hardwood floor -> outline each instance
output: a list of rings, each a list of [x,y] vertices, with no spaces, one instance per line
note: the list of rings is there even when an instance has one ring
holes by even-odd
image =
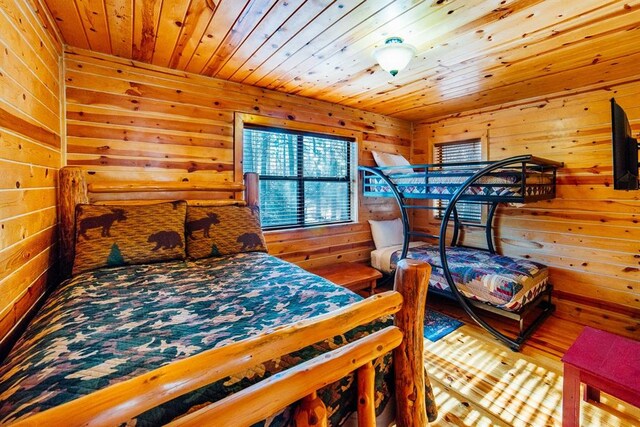
[[[466,324],[435,343],[425,340],[425,352],[426,366],[431,380],[439,410],[439,417],[431,426],[560,426],[562,413],[562,365],[560,358],[582,330],[582,325],[555,317],[549,318],[531,338],[519,353],[514,352],[498,342],[488,333],[479,327],[454,303],[433,297],[428,297],[428,307],[463,320]],[[598,404],[583,402],[581,410],[581,426],[640,426],[640,410],[603,394],[602,403]],[[503,323],[506,330],[511,327]]]

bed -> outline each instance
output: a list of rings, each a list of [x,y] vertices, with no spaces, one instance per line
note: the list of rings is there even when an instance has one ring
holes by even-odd
[[[360,166],[363,173],[363,194],[369,197],[394,197],[399,196],[404,199],[449,200],[455,198],[464,201],[510,203],[528,203],[541,200],[547,200],[555,197],[556,170],[563,164],[529,155],[517,156],[498,161],[480,161],[461,163],[418,164],[413,166],[401,155],[373,153],[380,163],[377,167]]]
[[[555,198],[556,171],[562,163],[527,155],[489,162],[452,163],[412,165],[401,156],[392,154],[376,155],[378,167],[361,166],[364,195],[368,197],[394,197],[399,207],[401,216],[388,230],[377,232],[397,237],[383,244],[376,243],[376,250],[372,254],[372,265],[384,272],[392,272],[398,260],[410,258],[430,263],[434,269],[430,281],[430,291],[455,298],[475,321],[516,352],[528,337],[555,310],[551,300],[552,285],[548,281],[548,268],[536,262],[497,254],[494,247],[493,230],[493,218],[499,204],[522,204]],[[441,221],[439,234],[412,229],[409,213],[418,209],[431,210]],[[477,309],[489,311],[519,321],[519,334],[515,337],[509,336],[493,327],[478,314]],[[460,217],[458,207],[460,202],[486,205],[487,209],[479,223],[473,223]],[[465,247],[459,243],[463,230],[472,228],[483,230],[485,247]],[[535,310],[539,313],[526,328],[524,319]],[[370,221],[375,242],[377,226],[385,222]]]
[[[548,267],[533,261],[500,255],[465,247],[453,247],[448,249],[449,268],[458,290],[468,299],[489,304],[508,311],[517,312],[545,291],[548,281]],[[433,268],[429,283],[430,288],[437,293],[451,295],[452,292],[440,265],[439,246],[423,242],[412,242],[405,258],[427,261]],[[402,245],[396,245],[371,251],[372,267],[391,275],[396,268],[402,252]]]
[[[363,300],[358,295],[265,253],[258,238],[246,232],[226,246],[222,240],[198,246],[209,235],[218,240],[228,227],[225,215],[254,215],[257,204],[257,177],[248,175],[246,202],[234,197],[214,201],[149,205],[134,201],[130,207],[87,204],[91,193],[107,192],[97,184],[87,186],[85,172],[74,167],[61,170],[63,264],[72,264],[74,275],[52,293],[0,368],[0,422],[21,425],[91,424],[180,425],[286,425],[325,415],[331,425],[340,425],[354,410],[361,425],[375,425],[375,414],[383,410],[391,395],[395,396],[398,425],[425,425],[436,413],[422,361],[422,320],[429,265],[417,262],[401,263],[397,290]],[[141,255],[122,244],[97,245],[101,237],[108,240],[137,215],[145,221],[127,236],[147,242],[152,254]],[[196,259],[155,259],[153,263],[128,261],[180,251],[184,245],[204,254]],[[178,241],[169,223],[179,209],[186,210],[185,240]],[[125,185],[116,190],[126,195],[144,190],[157,192],[158,197],[177,188],[157,183],[147,188]],[[243,185],[215,186],[215,191],[243,192]],[[150,210],[165,209],[148,221]],[[200,212],[200,217],[189,218],[190,211]],[[150,230],[164,221],[159,231]],[[96,262],[105,264],[89,269]]]

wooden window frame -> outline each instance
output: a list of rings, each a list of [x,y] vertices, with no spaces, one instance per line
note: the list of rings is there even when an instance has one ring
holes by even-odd
[[[488,132],[457,140],[449,140],[432,143],[432,163],[440,163],[437,158],[437,147],[449,145],[469,143],[478,141],[480,145],[480,161],[487,161],[489,157],[488,150]],[[487,206],[483,204],[481,207],[480,220],[476,223],[481,224],[486,222],[488,211]],[[442,219],[442,214],[438,211],[434,211],[434,218],[438,219]],[[441,200],[434,200],[434,205],[438,207],[441,203]]]
[[[305,226],[296,225],[277,227],[269,227],[269,230],[284,230],[303,229],[358,223],[358,176],[357,172],[358,154],[358,149],[363,138],[361,132],[317,124],[300,122],[244,113],[235,113],[234,120],[234,182],[242,182],[243,173],[243,162],[244,130],[246,125],[252,125],[257,127],[272,128],[308,133],[329,137],[333,136],[352,139],[353,143],[349,159],[351,170],[350,191],[351,219],[345,222],[325,224],[313,224]]]

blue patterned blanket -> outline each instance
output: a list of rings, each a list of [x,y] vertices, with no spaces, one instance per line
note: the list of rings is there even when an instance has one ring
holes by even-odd
[[[447,252],[447,261],[454,281],[459,290],[468,298],[488,303],[510,311],[517,311],[532,300],[544,290],[548,281],[548,267],[529,260],[494,254],[482,250],[460,247],[448,247]],[[436,267],[442,265],[438,246],[427,244],[410,248],[406,258],[418,259],[427,262],[434,266],[430,279],[429,286],[442,291],[451,292],[450,288],[441,268]],[[390,267],[394,270],[402,250],[396,250],[392,247],[386,252],[390,254]]]
[[[6,423],[47,409],[202,351],[256,335],[274,327],[326,313],[361,299],[356,294],[260,251],[191,262],[175,262],[101,269],[81,274],[63,284],[54,292],[0,368],[0,423]],[[273,374],[387,325],[390,319],[374,323],[263,364],[193,392],[139,415],[132,423],[136,425],[160,425],[186,413],[191,409],[216,401]],[[345,390],[355,386],[352,375],[319,391],[328,407],[332,425],[339,425],[355,408],[355,394]],[[381,410],[389,398],[390,355],[375,361],[377,375],[376,402]],[[289,408],[260,424],[287,425],[291,416]]]

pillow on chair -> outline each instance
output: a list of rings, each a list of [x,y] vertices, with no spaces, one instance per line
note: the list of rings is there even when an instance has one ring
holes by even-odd
[[[391,246],[402,244],[404,240],[402,220],[399,218],[392,220],[385,220],[379,221],[373,220],[369,220],[372,235],[376,249],[380,249]]]

